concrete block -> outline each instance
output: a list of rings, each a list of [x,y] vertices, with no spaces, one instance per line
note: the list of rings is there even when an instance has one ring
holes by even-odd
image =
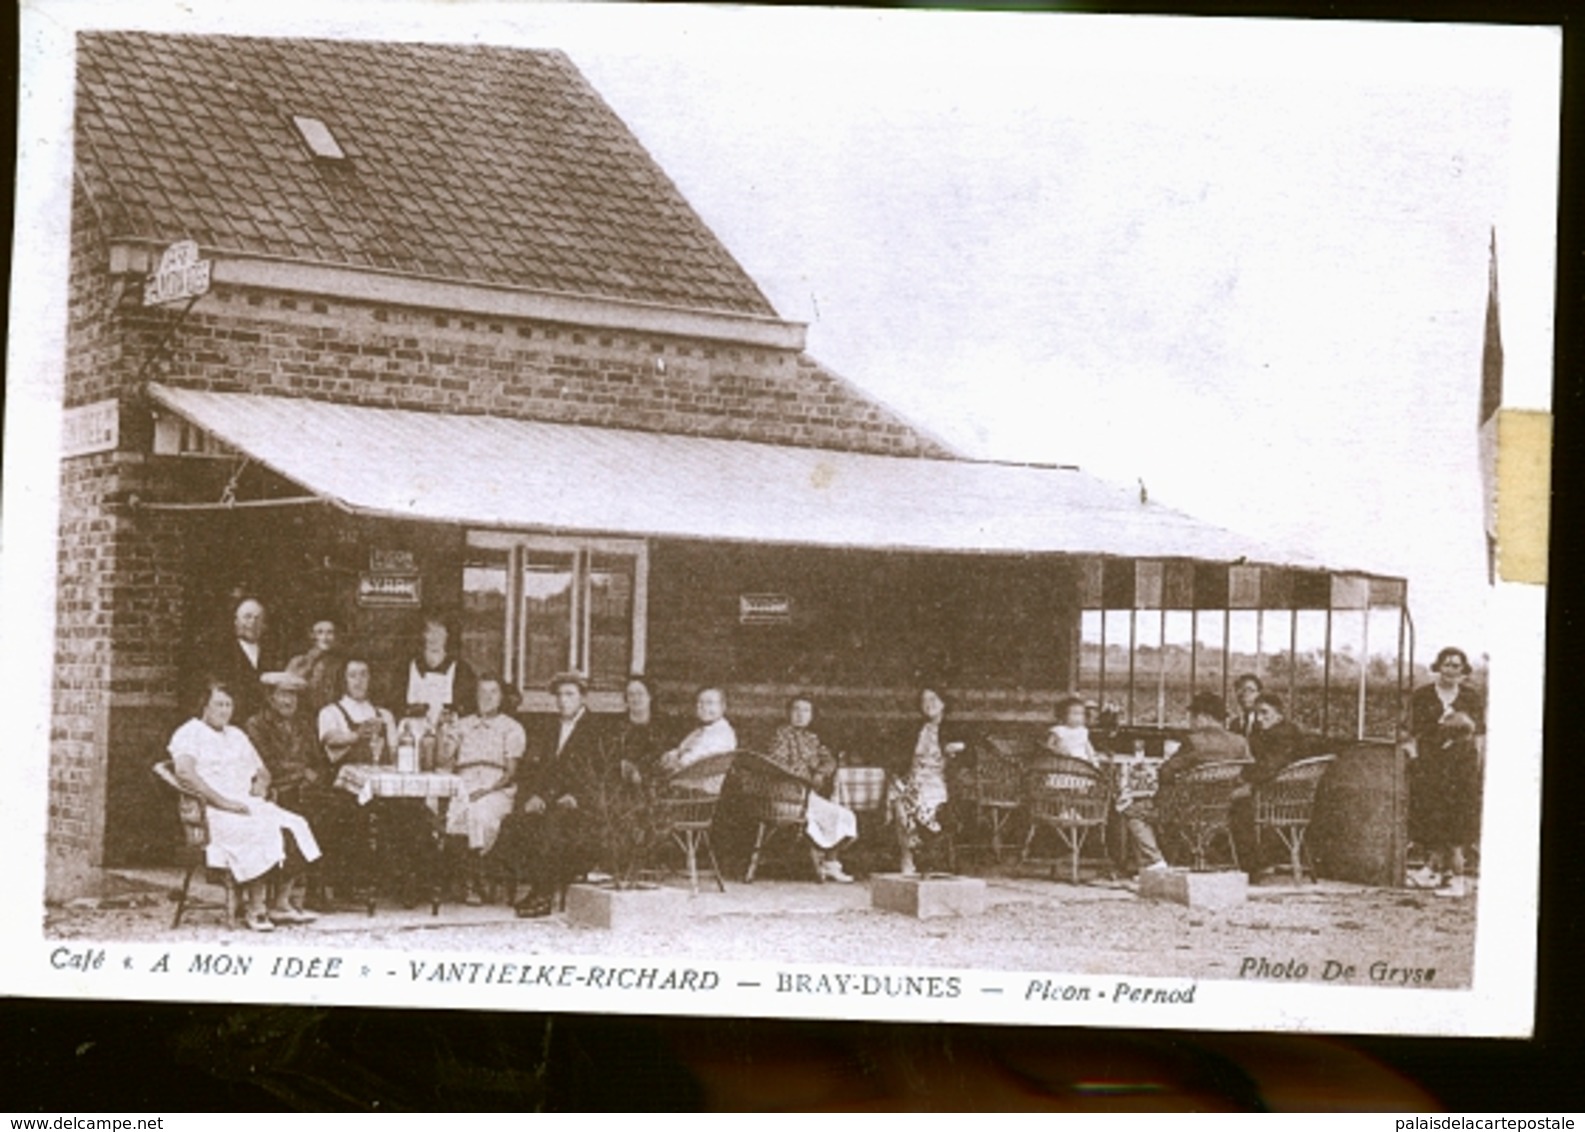
[[[617,889],[591,884],[573,884],[567,891],[565,914],[568,922],[578,926],[610,930],[659,930],[675,924],[689,895],[681,889],[658,886],[627,889]]]
[[[1248,879],[1243,871],[1195,872],[1180,867],[1155,870],[1143,870],[1139,875],[1138,893],[1141,898],[1168,901],[1199,908],[1226,908],[1244,903],[1247,897]]]
[[[871,878],[871,901],[874,908],[924,919],[943,917],[976,915],[984,912],[987,902],[987,890],[984,880],[941,874],[929,874],[910,876],[895,874],[879,874]]]

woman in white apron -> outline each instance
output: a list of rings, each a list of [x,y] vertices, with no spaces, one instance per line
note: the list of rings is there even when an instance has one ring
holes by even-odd
[[[294,885],[281,883],[275,906],[267,907],[267,877],[274,869],[315,862],[322,852],[305,818],[266,800],[270,775],[245,732],[229,725],[235,706],[226,684],[213,680],[207,687],[199,716],[183,724],[172,736],[169,747],[178,780],[205,800],[209,839],[205,857],[210,867],[227,869],[240,886],[250,930],[271,931],[276,923],[293,924],[310,922],[314,917],[291,907],[288,896]],[[296,856],[288,856],[287,833],[295,844]]]

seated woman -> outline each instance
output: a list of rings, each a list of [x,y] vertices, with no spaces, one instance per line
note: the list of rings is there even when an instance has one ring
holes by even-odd
[[[688,766],[710,756],[737,750],[737,736],[731,724],[725,717],[726,704],[725,693],[721,688],[712,686],[700,689],[696,699],[696,716],[699,726],[689,733],[677,747],[664,753],[657,762],[662,777],[670,777]]]
[[[940,834],[940,814],[948,799],[946,780],[947,760],[963,751],[965,743],[955,740],[943,741],[942,728],[947,706],[941,695],[928,686],[920,694],[919,709],[925,720],[916,736],[909,773],[890,782],[888,793],[888,813],[896,823],[901,853],[900,872],[905,875],[917,875],[915,854],[927,834]]]
[[[338,770],[344,765],[388,765],[395,762],[399,731],[393,714],[370,699],[371,667],[366,657],[354,654],[347,657],[342,673],[342,696],[318,712],[317,731],[328,761]],[[398,873],[401,903],[409,906],[417,901],[418,883],[417,868],[431,842],[429,811],[420,799],[389,798],[381,800],[379,860],[368,850],[368,814],[360,812],[355,822],[364,835],[353,840],[363,842],[355,861],[348,861],[345,872],[360,879],[351,886],[378,885],[377,872],[383,868]]]
[[[1277,694],[1261,693],[1255,700],[1254,714],[1258,724],[1247,737],[1254,764],[1246,768],[1243,774],[1244,781],[1254,787],[1268,782],[1289,765],[1308,756],[1313,740],[1287,717],[1283,701]]]
[[[1063,696],[1056,704],[1055,713],[1056,722],[1048,731],[1045,748],[1053,754],[1079,759],[1094,766],[1100,766],[1100,760],[1091,741],[1087,723],[1088,711],[1085,701],[1079,696]]]
[[[370,665],[363,657],[348,658],[342,672],[342,697],[321,710],[318,717],[318,733],[327,757],[332,763],[375,764],[387,761],[396,744],[396,724],[391,712],[374,704],[369,698],[371,679]]]
[[[853,878],[846,873],[838,857],[838,851],[857,836],[857,817],[851,810],[826,798],[838,762],[811,727],[815,712],[812,702],[807,696],[794,696],[788,703],[789,722],[777,730],[768,753],[769,759],[809,784],[811,790],[808,800],[805,832],[813,844],[815,863],[822,879],[851,884]]]
[[[295,924],[310,922],[314,917],[293,907],[292,897],[300,891],[302,867],[320,858],[321,851],[306,819],[266,800],[270,775],[245,732],[229,725],[235,706],[229,689],[222,681],[208,681],[197,717],[184,723],[173,735],[168,746],[179,782],[204,799],[209,833],[206,860],[210,867],[227,869],[241,887],[248,929],[270,932],[276,923]],[[285,872],[273,906],[267,907],[267,876],[279,867]],[[291,834],[292,852],[288,851],[287,833]]]
[[[516,796],[515,775],[526,746],[525,730],[516,720],[503,713],[504,689],[500,679],[486,674],[476,680],[477,713],[459,720],[455,733],[459,744],[455,772],[462,780],[462,791],[452,799],[447,815],[447,834],[466,837],[469,851],[467,875],[467,903],[478,904],[485,898],[481,890],[481,858],[494,847],[503,821],[512,811]]]
[[[652,775],[667,738],[674,733],[656,707],[653,689],[645,677],[636,674],[628,677],[624,690],[625,714],[615,728],[611,741],[614,758],[619,765],[624,762],[645,778]]]
[[[1248,743],[1254,762],[1245,768],[1242,775],[1245,786],[1235,794],[1230,810],[1230,826],[1238,858],[1252,881],[1265,870],[1255,829],[1255,791],[1269,783],[1286,767],[1308,755],[1313,740],[1286,716],[1284,701],[1277,694],[1261,692],[1254,699],[1253,714],[1256,724],[1248,735]]]

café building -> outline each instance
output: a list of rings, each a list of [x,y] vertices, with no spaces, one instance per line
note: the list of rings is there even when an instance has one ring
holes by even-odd
[[[1125,742],[1161,746],[1194,689],[1222,692],[1245,670],[1290,696],[1300,722],[1335,737],[1340,758],[1330,777],[1337,832],[1315,831],[1323,872],[1381,883],[1402,874],[1403,775],[1390,742],[1413,647],[1404,580],[1330,568],[1193,519],[1075,470],[966,460],[805,353],[805,326],[783,318],[565,54],[495,48],[91,32],[78,38],[49,825],[49,893],[57,899],[86,889],[101,868],[164,862],[174,846],[173,809],[151,773],[240,597],[262,600],[275,655],[304,651],[311,623],[328,615],[375,667],[375,700],[393,704],[426,613],[447,618],[463,658],[521,688],[525,714],[551,709],[544,681],[562,668],[588,672],[596,711],[618,710],[627,673],[646,673],[669,711],[684,716],[698,683],[724,684],[741,733],[772,726],[793,689],[814,694],[825,733],[856,762],[894,762],[884,737],[911,718],[921,680],[950,694],[957,718],[988,734],[1038,730],[1069,689],[1118,708]]]

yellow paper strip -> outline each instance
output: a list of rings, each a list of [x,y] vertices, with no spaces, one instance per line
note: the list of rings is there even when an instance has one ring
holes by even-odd
[[[1506,581],[1546,585],[1551,473],[1552,419],[1549,413],[1531,410],[1501,409],[1498,418],[1497,481],[1497,561],[1499,578]]]

